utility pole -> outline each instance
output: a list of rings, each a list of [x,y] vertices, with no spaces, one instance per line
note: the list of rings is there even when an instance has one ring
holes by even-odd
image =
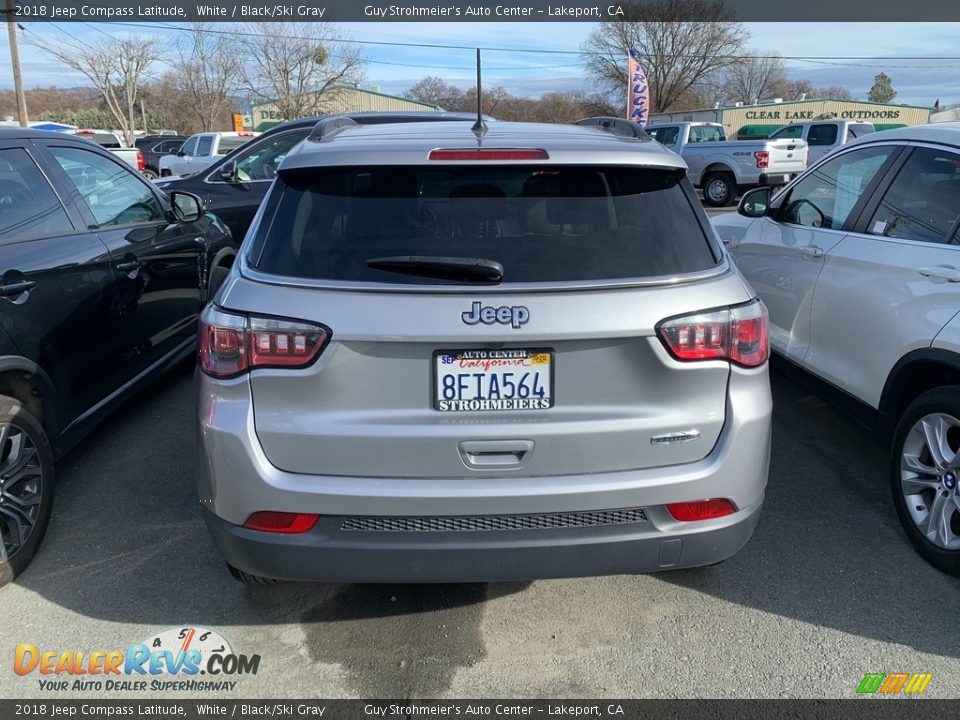
[[[5,0],[5,10],[15,91],[17,102],[19,123],[21,127],[28,127],[28,120],[26,103],[22,79],[16,32],[14,0]]]

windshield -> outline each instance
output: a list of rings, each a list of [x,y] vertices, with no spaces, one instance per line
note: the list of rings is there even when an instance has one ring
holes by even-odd
[[[251,264],[267,273],[307,278],[390,283],[445,282],[416,271],[424,262],[403,262],[405,272],[397,273],[398,264],[371,261],[409,257],[452,258],[459,264],[474,258],[503,267],[502,282],[545,282],[632,278],[694,272],[715,266],[717,257],[693,207],[692,195],[682,170],[569,166],[457,167],[392,167],[315,168],[281,172],[249,254]]]

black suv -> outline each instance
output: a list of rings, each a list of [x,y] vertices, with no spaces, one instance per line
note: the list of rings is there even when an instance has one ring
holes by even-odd
[[[24,569],[41,541],[51,511],[54,461],[115,405],[158,374],[195,351],[197,319],[204,304],[225,277],[237,251],[230,233],[217,217],[203,214],[198,197],[178,191],[166,196],[127,165],[87,140],[57,133],[0,128],[0,535],[0,585]]]
[[[227,225],[238,240],[242,240],[283,159],[292,148],[307,137],[322,116],[297,119],[280,124],[222,158],[214,164],[191,176],[184,178],[160,180],[156,185],[165,190],[184,190],[195,194],[203,200],[205,209],[218,215]],[[473,120],[476,114],[453,112],[417,111],[398,111],[394,112],[359,112],[339,114],[335,117],[346,117],[359,124],[379,124],[411,122]]]
[[[160,177],[159,168],[160,158],[166,155],[177,154],[187,137],[180,135],[148,135],[137,138],[134,142],[135,146],[144,154],[144,164],[143,175],[152,180]]]

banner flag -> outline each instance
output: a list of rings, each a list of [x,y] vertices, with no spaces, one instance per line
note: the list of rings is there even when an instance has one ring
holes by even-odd
[[[649,109],[649,88],[646,76],[638,61],[636,51],[630,48],[628,56],[628,119],[639,124],[642,127],[646,127]]]

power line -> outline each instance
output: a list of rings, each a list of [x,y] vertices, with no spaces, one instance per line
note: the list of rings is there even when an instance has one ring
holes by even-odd
[[[403,47],[430,49],[481,50],[485,52],[500,52],[581,56],[583,52],[577,51],[542,48],[465,45],[367,40],[357,40],[333,37],[314,37],[286,35],[291,39],[362,45]],[[861,60],[894,61],[922,60],[927,61],[960,61],[960,56],[859,56],[726,54],[717,56],[717,59],[730,60],[739,60],[757,58],[803,61],[826,61]],[[259,33],[236,30],[217,30],[208,28],[196,29],[170,25],[111,21],[104,21],[102,24],[177,32],[196,32],[237,37],[261,37]],[[677,53],[660,56],[669,59],[687,59],[700,57],[692,54]]]

